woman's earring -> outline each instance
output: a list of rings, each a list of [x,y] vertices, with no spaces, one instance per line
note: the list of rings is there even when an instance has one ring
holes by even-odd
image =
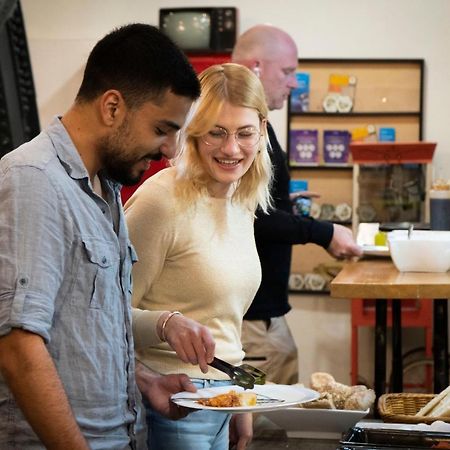
[[[261,71],[260,70],[259,65],[256,65],[252,70],[257,77],[260,78]]]

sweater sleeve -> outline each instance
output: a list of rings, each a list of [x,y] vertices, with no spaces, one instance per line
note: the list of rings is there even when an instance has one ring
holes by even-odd
[[[156,311],[148,310],[146,299],[151,297],[152,285],[163,269],[167,253],[172,241],[171,226],[173,220],[171,216],[171,208],[164,188],[153,182],[144,184],[125,205],[125,212],[130,239],[137,252],[138,260],[134,265],[132,273],[133,279],[133,292],[132,296],[133,316],[133,333],[137,349],[154,345],[161,342],[157,334],[156,326],[159,318],[163,311]]]
[[[154,311],[144,310],[136,308],[132,308],[132,327],[135,349],[139,350],[159,344],[161,341],[157,333],[157,323],[160,316],[164,311]]]
[[[262,212],[258,212],[255,222],[255,236],[257,241],[262,241],[292,245],[297,244],[314,243],[327,249],[332,239],[333,233],[333,224],[329,222],[316,220],[311,218],[298,216],[279,209],[275,209],[266,214]]]

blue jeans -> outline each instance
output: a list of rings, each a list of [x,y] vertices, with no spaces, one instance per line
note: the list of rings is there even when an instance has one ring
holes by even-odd
[[[148,402],[144,402],[146,410],[146,418],[148,429],[148,439],[147,441],[149,450],[228,450],[229,446],[229,423],[231,414],[214,411],[201,410],[193,412],[186,417],[182,419],[175,421],[165,418],[150,408]],[[230,380],[214,380],[192,379],[193,384],[198,388],[196,389],[211,387],[224,386],[233,384]]]

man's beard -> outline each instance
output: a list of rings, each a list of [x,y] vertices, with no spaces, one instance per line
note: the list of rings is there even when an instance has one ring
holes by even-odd
[[[130,141],[128,121],[125,121],[113,136],[108,137],[101,141],[99,147],[101,153],[102,163],[102,168],[107,177],[125,186],[131,186],[137,184],[145,173],[145,169],[138,171],[135,166],[151,156],[151,160],[160,160],[163,155],[159,150],[153,154],[147,150],[147,154],[142,149],[134,148],[130,145]],[[145,157],[138,158],[131,155],[145,155]]]
[[[143,160],[130,160],[122,153],[114,152],[114,149],[110,147],[108,154],[105,155],[104,167],[104,171],[107,177],[125,186],[131,186],[136,184],[140,181],[146,170],[144,169],[137,172],[136,164]],[[160,160],[163,154],[159,153],[153,156],[152,155],[152,160]]]

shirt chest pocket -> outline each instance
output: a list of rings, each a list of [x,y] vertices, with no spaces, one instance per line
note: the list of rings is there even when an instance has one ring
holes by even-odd
[[[96,238],[88,237],[83,237],[78,250],[79,254],[77,259],[78,263],[76,270],[75,288],[73,292],[72,303],[74,302],[79,306],[88,306],[88,308],[110,310],[119,300],[117,297],[120,291],[118,283],[119,253],[114,244],[107,241]]]

